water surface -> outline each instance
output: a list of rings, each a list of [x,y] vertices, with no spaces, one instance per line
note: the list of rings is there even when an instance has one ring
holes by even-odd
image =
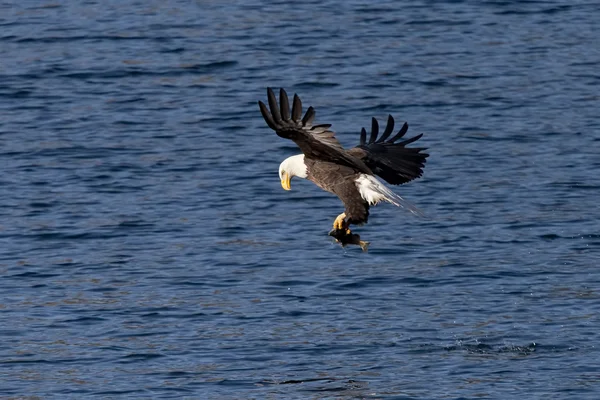
[[[386,1],[237,2],[66,2],[12,2],[0,5],[0,350],[0,396],[54,398],[128,398],[285,399],[562,398],[595,399],[599,396],[600,227],[598,217],[600,155],[598,9],[593,3],[546,1]],[[291,193],[279,188],[278,163],[299,150],[267,129],[255,102],[266,99],[266,86],[283,87],[316,108],[318,123],[331,123],[345,147],[358,144],[360,128],[392,113],[398,122],[407,121],[431,154],[422,179],[394,189],[428,215],[421,219],[387,204],[373,209],[369,224],[356,230],[372,244],[369,253],[336,245],[326,234],[342,207],[340,202],[311,183],[294,179]]]

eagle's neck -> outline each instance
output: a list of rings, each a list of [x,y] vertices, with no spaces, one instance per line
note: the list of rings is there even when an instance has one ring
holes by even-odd
[[[282,162],[280,166],[280,172],[285,171],[291,176],[295,176],[301,178],[306,179],[308,175],[308,171],[304,159],[304,154],[301,154],[289,157]]]

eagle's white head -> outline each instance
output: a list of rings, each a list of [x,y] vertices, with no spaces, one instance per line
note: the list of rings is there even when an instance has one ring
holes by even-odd
[[[291,184],[290,184],[292,177],[296,176],[305,179],[307,178],[307,167],[304,161],[304,154],[301,154],[289,157],[282,162],[279,167],[279,175],[281,182],[281,186],[286,190],[291,190]]]

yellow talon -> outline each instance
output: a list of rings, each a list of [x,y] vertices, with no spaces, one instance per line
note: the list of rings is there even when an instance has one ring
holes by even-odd
[[[338,215],[333,224],[333,229],[336,230],[342,230],[346,228],[345,225],[346,225],[345,220],[346,215],[347,214],[343,213],[339,215]]]

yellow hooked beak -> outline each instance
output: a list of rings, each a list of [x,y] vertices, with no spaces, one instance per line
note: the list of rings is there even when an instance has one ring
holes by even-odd
[[[283,172],[281,179],[281,184],[282,188],[289,191],[290,189],[291,191],[291,177],[287,172]]]

